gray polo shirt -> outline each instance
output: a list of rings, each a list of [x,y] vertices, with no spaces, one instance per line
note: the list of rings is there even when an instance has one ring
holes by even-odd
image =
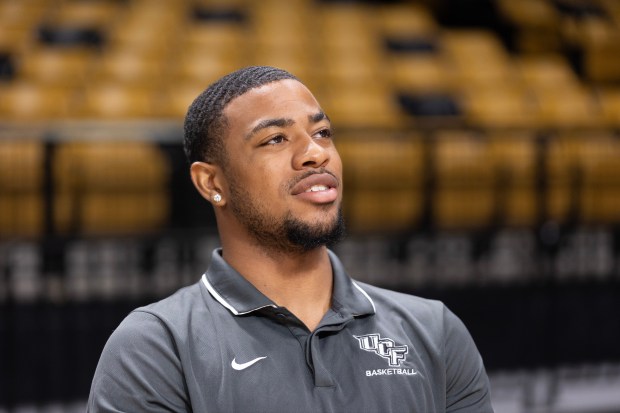
[[[382,289],[354,281],[346,274],[338,258],[330,251],[334,280],[332,305],[316,330],[311,332],[286,308],[278,307],[224,261],[220,250],[215,250],[209,269],[200,281],[161,301],[132,311],[112,334],[103,351],[93,380],[88,405],[88,412],[419,412],[491,412],[489,385],[482,361],[473,341],[462,322],[441,303]]]

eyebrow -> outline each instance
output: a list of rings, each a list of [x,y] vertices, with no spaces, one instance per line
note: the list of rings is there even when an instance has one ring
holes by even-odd
[[[319,112],[313,115],[309,115],[308,118],[311,123],[317,123],[323,120],[325,120],[330,121],[329,117],[322,111]]]
[[[260,131],[267,128],[272,127],[287,127],[292,125],[296,122],[292,119],[288,118],[276,118],[272,119],[266,119],[259,122],[245,137],[246,141],[247,140]],[[313,123],[317,123],[323,120],[329,120],[329,118],[322,110],[316,113],[308,116],[309,122]]]

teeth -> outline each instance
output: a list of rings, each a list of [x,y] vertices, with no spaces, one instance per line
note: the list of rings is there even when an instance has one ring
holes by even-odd
[[[328,187],[323,185],[315,185],[313,186],[304,192],[313,192],[324,191],[328,189]]]

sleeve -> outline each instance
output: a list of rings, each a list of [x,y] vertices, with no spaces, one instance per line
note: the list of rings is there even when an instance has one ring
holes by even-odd
[[[475,412],[479,413],[486,412],[493,412],[490,397],[490,386],[482,359],[470,334],[461,320],[448,309],[444,307],[445,350],[446,374],[446,412]]]
[[[191,411],[184,382],[181,363],[175,343],[169,330],[159,318],[152,314],[140,311],[134,311],[123,321],[110,337],[104,348],[97,367],[91,387],[87,408],[88,413],[111,412],[187,412]]]

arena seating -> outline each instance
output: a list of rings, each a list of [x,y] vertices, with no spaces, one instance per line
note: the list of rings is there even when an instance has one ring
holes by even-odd
[[[491,371],[540,368],[620,361],[618,310],[619,297],[620,153],[620,1],[614,0],[36,0],[0,0],[0,338],[0,354],[10,354],[0,372],[0,413],[36,411],[38,406],[60,401],[60,411],[75,401],[80,412],[100,350],[109,333],[129,310],[197,280],[218,241],[212,210],[191,185],[182,146],[182,124],[188,105],[208,84],[230,71],[249,65],[275,65],[291,71],[310,87],[335,126],[335,141],[344,165],[344,211],[349,237],[335,248],[349,271],[362,281],[443,300],[467,323]],[[526,394],[523,411],[552,411],[551,403],[541,408]],[[532,391],[528,379],[518,388]]]

